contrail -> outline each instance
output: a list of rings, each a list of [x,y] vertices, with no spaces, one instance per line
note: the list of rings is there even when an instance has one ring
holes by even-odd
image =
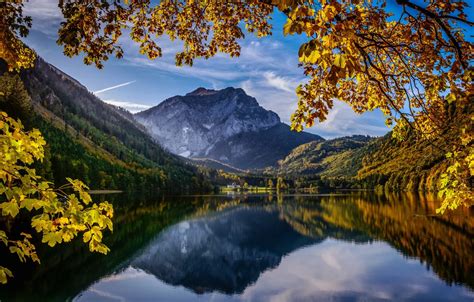
[[[93,92],[94,94],[98,94],[103,92],[115,89],[121,87],[129,85],[137,81],[134,81],[136,80],[128,82],[123,83],[113,86],[109,87],[99,90]]]

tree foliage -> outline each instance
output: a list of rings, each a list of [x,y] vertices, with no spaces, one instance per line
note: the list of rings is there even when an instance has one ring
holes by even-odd
[[[23,68],[29,68],[33,66],[34,58],[35,56],[34,51],[24,45],[19,38],[27,36],[32,23],[32,18],[28,16],[23,16],[23,3],[20,1],[2,1],[0,4],[0,11],[1,15],[0,20],[0,58],[2,58],[9,63],[9,70],[19,70]]]
[[[396,16],[388,11],[385,1],[334,1],[327,0],[319,2],[303,1],[293,1],[279,6],[288,10],[288,20],[284,29],[285,34],[305,33],[310,40],[299,48],[299,57],[305,73],[311,80],[297,88],[298,108],[292,116],[293,129],[302,130],[303,124],[310,127],[315,120],[324,121],[336,98],[349,104],[355,112],[361,113],[369,110],[380,109],[386,116],[388,126],[394,125],[393,136],[403,140],[412,131],[421,139],[432,139],[441,136],[446,137],[445,144],[437,146],[446,152],[451,165],[442,177],[440,195],[445,198],[439,212],[462,205],[470,205],[474,197],[471,180],[474,175],[473,118],[473,86],[472,79],[474,72],[470,63],[474,57],[473,44],[465,40],[462,31],[457,28],[459,22],[469,27],[473,25],[464,13],[466,2],[439,0],[429,2],[425,7],[406,0],[396,0],[402,11]]]
[[[288,189],[288,185],[286,184],[284,179],[282,178],[284,177],[278,177],[277,179],[277,183],[276,188],[277,192],[279,192],[284,191]]]
[[[102,242],[102,231],[106,229],[112,230],[113,207],[107,201],[95,205],[87,192],[88,188],[81,181],[68,178],[68,184],[54,190],[51,183],[41,178],[31,166],[36,161],[41,161],[44,156],[45,141],[37,129],[26,132],[20,122],[8,117],[6,113],[0,111],[0,207],[2,219],[13,219],[22,211],[32,212],[31,227],[41,235],[41,241],[52,247],[63,242],[68,242],[81,233],[83,237],[83,241],[88,244],[91,251],[98,252],[106,254],[109,250]],[[16,254],[21,262],[25,262],[28,258],[35,262],[40,262],[33,243],[31,234],[22,231],[17,239],[14,233],[5,228],[0,230],[0,240],[12,254]],[[7,283],[7,277],[13,277],[12,272],[7,268],[0,265],[0,283]]]
[[[292,117],[292,128],[298,131],[325,120],[336,99],[347,103],[358,113],[379,109],[386,115],[387,125],[394,127],[394,136],[401,139],[413,131],[421,141],[441,136],[446,137],[445,144],[439,147],[447,153],[450,166],[443,177],[441,194],[451,206],[462,204],[468,205],[473,198],[471,181],[473,177],[473,83],[472,79],[474,72],[471,63],[474,58],[473,44],[465,39],[463,28],[472,27],[474,23],[468,20],[465,11],[467,3],[460,0],[426,0],[420,3],[408,0],[397,0],[389,10],[386,0],[282,0],[250,0],[228,1],[202,0],[166,0],[153,4],[149,1],[113,1],[97,0],[84,2],[67,0],[60,0],[59,5],[65,18],[59,30],[58,43],[64,47],[64,53],[69,56],[84,54],[84,62],[101,68],[103,62],[113,55],[119,58],[124,55],[118,39],[126,32],[140,47],[140,52],[152,59],[162,56],[158,38],[165,36],[182,41],[183,50],[176,54],[176,65],[192,65],[195,58],[210,58],[220,51],[237,57],[240,53],[239,39],[244,37],[243,27],[259,36],[271,34],[270,18],[275,7],[288,17],[283,30],[286,35],[301,34],[309,40],[301,45],[298,55],[308,81],[297,88],[298,107]],[[16,50],[17,37],[26,35],[31,19],[23,17],[20,2],[2,4],[3,43],[9,45],[2,53],[9,63],[10,68],[28,66],[29,59]]]
[[[31,105],[30,98],[19,76],[17,75],[13,76],[6,73],[0,76],[0,107],[4,112],[10,113],[10,117],[21,120],[25,123],[29,122],[31,115],[32,106]]]

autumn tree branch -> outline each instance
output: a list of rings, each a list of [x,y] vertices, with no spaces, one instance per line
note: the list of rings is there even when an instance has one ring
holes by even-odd
[[[463,56],[462,49],[458,42],[451,31],[448,27],[443,21],[442,19],[450,18],[453,19],[459,19],[465,22],[470,25],[473,25],[474,23],[456,17],[443,15],[439,15],[425,8],[411,2],[407,0],[395,0],[398,4],[409,7],[421,13],[434,20],[443,30],[448,38],[451,42],[456,51],[458,59],[465,70],[468,66],[467,63],[463,60]]]

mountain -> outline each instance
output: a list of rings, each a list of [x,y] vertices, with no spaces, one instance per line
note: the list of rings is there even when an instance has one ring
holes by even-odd
[[[49,178],[60,184],[64,183],[67,176],[82,179],[94,189],[101,188],[131,190],[164,190],[172,188],[178,190],[194,190],[203,184],[196,168],[183,162],[180,158],[165,151],[130,114],[122,109],[104,103],[77,81],[54,66],[38,58],[33,68],[21,72],[19,81],[23,83],[17,87],[10,87],[17,75],[6,73],[5,65],[0,64],[1,83],[7,89],[11,89],[15,94],[26,89],[23,104],[30,107],[29,113],[30,117],[21,119],[28,120],[27,127],[39,128],[48,143],[45,165],[38,167]],[[8,102],[0,102],[0,109],[6,110],[12,116],[17,111],[4,105],[12,102]]]
[[[443,143],[443,137],[430,141],[417,140],[413,133],[403,141],[392,138],[393,134],[389,133],[383,137],[373,138],[360,135],[333,139],[320,142],[311,142],[297,147],[291,151],[289,155],[279,162],[279,166],[264,170],[268,173],[296,177],[317,178],[329,181],[330,187],[373,189],[377,188],[392,191],[435,191],[439,189],[439,181],[441,174],[446,171],[447,165],[444,153],[440,147]]]
[[[446,159],[445,152],[442,147],[445,143],[445,138],[439,137],[429,141],[416,139],[415,135],[411,134],[403,141],[399,141],[391,137],[390,133],[379,139],[376,147],[366,154],[363,159],[361,168],[358,172],[357,176],[360,181],[366,183],[368,187],[373,188],[377,186],[383,186],[386,190],[397,191],[435,191],[439,189],[439,183],[440,177],[446,170],[448,166]]]
[[[229,165],[210,158],[185,158],[185,161],[189,162],[191,164],[205,168],[208,168],[216,170],[221,170],[225,172],[236,174],[245,173],[248,171],[240,169]]]
[[[280,161],[278,167],[273,170],[281,174],[292,175],[319,175],[325,177],[355,177],[362,166],[362,160],[375,146],[377,139],[372,137],[360,135],[353,135],[320,142],[310,142],[299,146],[292,150],[284,159]]]
[[[212,90],[200,88],[183,96],[176,96],[168,99],[156,106],[135,115],[136,120],[145,126],[164,148],[183,157],[198,158],[209,158],[242,169],[261,168],[274,165],[294,148],[299,145],[312,141],[324,141],[321,137],[313,134],[292,132],[289,126],[281,122],[277,114],[260,106],[256,99],[246,94],[243,89],[230,87],[222,90]]]

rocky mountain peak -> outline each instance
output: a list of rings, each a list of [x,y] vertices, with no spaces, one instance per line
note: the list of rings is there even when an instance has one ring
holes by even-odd
[[[218,91],[211,89],[207,89],[203,87],[200,87],[195,90],[191,92],[186,94],[186,96],[203,96],[212,95],[218,93]]]
[[[146,127],[151,134],[158,140],[163,147],[176,154],[186,157],[207,157],[229,163],[233,161],[226,155],[215,155],[216,148],[221,148],[223,142],[240,135],[244,137],[252,133],[259,133],[274,127],[284,125],[277,114],[260,106],[256,99],[246,94],[243,89],[230,87],[220,90],[214,90],[201,87],[183,96],[174,96],[147,110],[136,114],[135,119]],[[235,144],[226,148],[234,153],[244,153]],[[279,140],[276,136],[273,140]]]

